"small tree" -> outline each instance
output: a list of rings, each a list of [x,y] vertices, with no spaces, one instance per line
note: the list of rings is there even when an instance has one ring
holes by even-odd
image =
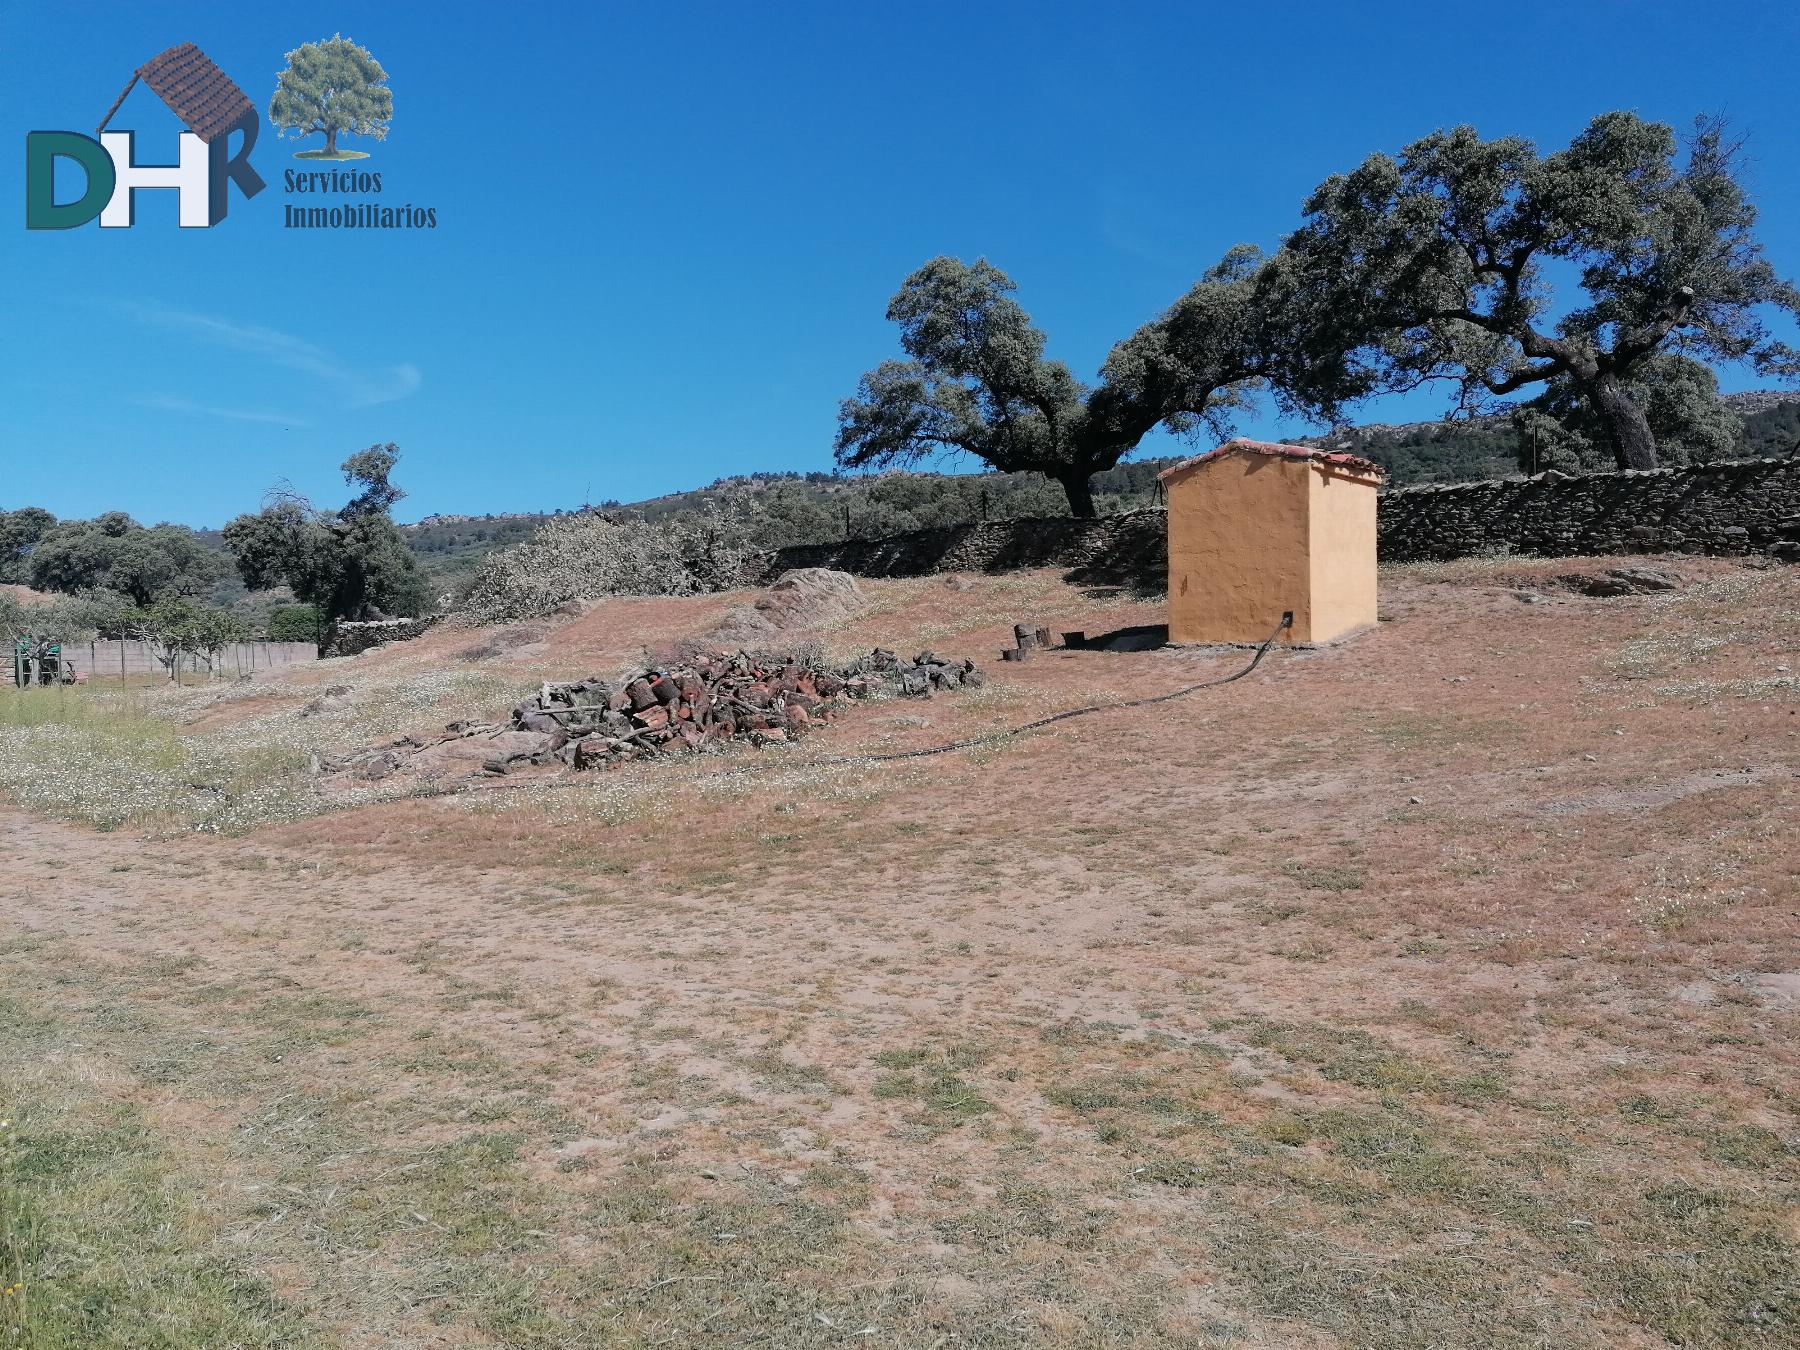
[[[386,86],[387,74],[367,49],[337,34],[331,39],[305,44],[289,53],[268,110],[271,124],[300,138],[319,133],[325,137],[324,155],[330,157],[338,154],[337,138],[341,133],[385,139],[393,112],[392,91]]]
[[[322,640],[323,627],[319,610],[311,605],[277,607],[270,611],[267,624],[267,638],[274,642],[310,642],[316,644]]]
[[[42,661],[53,647],[84,640],[93,636],[94,629],[89,616],[77,601],[62,598],[46,603],[23,604],[9,593],[0,592],[0,642],[4,642],[4,659],[9,673],[15,653],[22,643],[26,657],[34,663]]]
[[[82,629],[103,638],[118,639],[127,636],[137,609],[131,597],[111,589],[97,588],[81,592],[63,602],[72,621]]]
[[[128,632],[149,648],[154,659],[169,672],[171,679],[179,683],[181,661],[185,656],[206,665],[209,675],[217,675],[220,655],[227,646],[245,639],[246,632],[241,622],[228,611],[172,596],[134,612],[124,621]]]
[[[7,644],[7,659],[10,660],[12,644],[26,635],[29,630],[27,607],[8,591],[0,590],[0,640]]]
[[[226,648],[245,640],[248,631],[234,613],[219,608],[209,606],[201,608],[191,628],[190,649],[197,659],[204,662],[210,674],[216,677],[221,673],[220,664],[222,655]]]
[[[277,493],[259,514],[239,516],[224,528],[225,543],[235,556],[241,579],[254,591],[286,583],[301,601],[318,607],[328,621],[370,618],[390,613],[408,616],[424,613],[430,601],[423,575],[388,511],[404,494],[389,478],[400,455],[396,445],[375,445],[350,457],[342,465],[346,481],[363,489],[337,513],[323,513],[293,492]]]
[[[1422,138],[1393,158],[1375,154],[1352,173],[1326,181],[1307,202],[1308,220],[1285,246],[1313,278],[1327,320],[1363,334],[1365,348],[1386,367],[1391,387],[1406,388],[1439,378],[1460,382],[1465,409],[1537,385],[1560,385],[1583,404],[1622,469],[1657,466],[1657,435],[1628,387],[1660,352],[1671,350],[1709,362],[1742,362],[1764,376],[1800,376],[1800,353],[1773,337],[1762,320],[1769,309],[1800,313],[1800,292],[1774,272],[1753,232],[1757,212],[1739,181],[1738,150],[1717,122],[1700,122],[1681,163],[1673,130],[1624,111],[1601,115],[1565,149],[1545,156],[1519,137],[1485,141],[1467,125]],[[1578,276],[1585,300],[1552,319],[1551,278],[1558,268]]]
[[[144,644],[158,664],[168,671],[171,680],[180,683],[180,659],[189,652],[193,624],[198,607],[185,599],[168,598],[148,607],[136,610],[128,620],[128,630],[131,636]]]

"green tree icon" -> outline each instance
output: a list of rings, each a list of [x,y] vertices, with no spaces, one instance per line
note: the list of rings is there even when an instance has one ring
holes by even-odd
[[[367,49],[337,34],[330,39],[303,45],[289,53],[268,110],[269,119],[280,131],[302,138],[318,132],[326,137],[323,151],[299,151],[295,157],[337,159],[365,157],[364,152],[339,150],[336,140],[341,133],[382,139],[386,136],[393,109],[392,91],[386,86],[387,73]]]

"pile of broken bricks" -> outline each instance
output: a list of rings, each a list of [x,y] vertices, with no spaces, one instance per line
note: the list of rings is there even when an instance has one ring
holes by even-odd
[[[744,652],[700,658],[691,664],[640,670],[615,683],[598,678],[542,684],[536,694],[516,705],[507,723],[454,721],[432,742],[404,736],[389,746],[340,757],[314,756],[315,772],[378,781],[406,766],[426,776],[442,776],[453,767],[493,775],[559,762],[575,769],[591,769],[667,753],[703,750],[729,740],[747,740],[757,746],[799,739],[817,725],[832,720],[845,700],[874,696],[929,697],[941,690],[980,686],[986,679],[973,661],[942,658],[928,651],[908,660],[882,648],[836,670],[792,657],[754,657]]]

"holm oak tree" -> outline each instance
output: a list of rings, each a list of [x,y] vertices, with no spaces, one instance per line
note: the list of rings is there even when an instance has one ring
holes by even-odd
[[[1467,125],[1424,137],[1394,156],[1375,154],[1351,173],[1326,180],[1307,201],[1305,222],[1283,248],[1310,275],[1328,321],[1361,331],[1363,352],[1381,365],[1388,388],[1407,388],[1441,378],[1459,382],[1464,409],[1537,385],[1551,385],[1557,401],[1578,398],[1621,468],[1651,468],[1658,464],[1656,432],[1631,390],[1662,352],[1714,363],[1743,363],[1763,376],[1800,376],[1800,353],[1772,336],[1764,320],[1771,309],[1800,314],[1800,292],[1774,272],[1753,232],[1757,213],[1739,180],[1739,150],[1716,121],[1701,121],[1683,153],[1671,128],[1616,111],[1598,117],[1565,149],[1544,155],[1521,137],[1485,141]],[[1563,283],[1579,287],[1580,299],[1557,309],[1552,292]]]
[[[325,137],[324,157],[337,157],[339,134],[350,134],[384,140],[393,114],[393,98],[385,70],[367,49],[338,34],[327,40],[305,44],[289,53],[268,110],[270,123],[301,138],[318,133]]]
[[[887,360],[863,376],[856,395],[841,404],[835,456],[845,468],[897,466],[964,452],[999,472],[1039,472],[1061,484],[1075,517],[1095,515],[1091,476],[1115,466],[1155,427],[1229,435],[1229,415],[1261,387],[1286,400],[1289,389],[1305,391],[1295,403],[1328,409],[1368,388],[1367,367],[1354,361],[1338,327],[1315,322],[1308,275],[1280,256],[1266,259],[1253,248],[1235,249],[1166,312],[1114,348],[1094,388],[1045,355],[1045,337],[1013,297],[1014,281],[992,264],[937,257],[910,275],[888,306],[887,317],[898,325],[906,360]]]

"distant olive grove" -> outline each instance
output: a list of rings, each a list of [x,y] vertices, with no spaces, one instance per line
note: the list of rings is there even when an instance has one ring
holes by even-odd
[[[157,648],[205,655],[250,637],[282,641],[319,641],[331,623],[348,618],[425,614],[437,606],[428,581],[390,513],[403,493],[390,479],[400,451],[393,444],[369,447],[343,462],[345,481],[361,490],[342,507],[325,512],[291,491],[275,492],[260,512],[239,516],[215,534],[168,523],[145,527],[121,511],[86,520],[60,521],[40,507],[0,512],[0,583],[45,593],[41,598],[5,593],[0,608],[0,638],[38,646],[96,636],[137,639]]]

